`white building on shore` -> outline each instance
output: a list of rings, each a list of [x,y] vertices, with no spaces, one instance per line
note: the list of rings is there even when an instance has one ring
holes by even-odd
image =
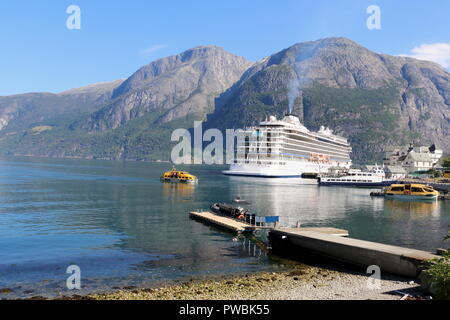
[[[384,170],[386,175],[386,178],[391,180],[400,179],[406,178],[407,174],[407,171],[401,166],[385,166]]]
[[[415,146],[411,145],[408,147],[395,147],[387,149],[383,161],[384,165],[389,166],[400,166],[404,168],[408,173],[419,171],[427,171],[435,167],[443,155],[443,150],[437,148],[435,144],[430,147],[420,146]]]

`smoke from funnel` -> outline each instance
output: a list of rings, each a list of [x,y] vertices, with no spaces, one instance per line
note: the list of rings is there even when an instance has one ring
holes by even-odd
[[[309,87],[311,84],[311,79],[304,70],[302,71],[300,65],[294,65],[292,71],[292,75],[291,79],[288,84],[288,105],[289,111],[288,109],[289,115],[293,113],[296,101],[302,94],[304,89]]]
[[[310,68],[311,63],[305,61],[310,60],[314,56],[316,51],[320,48],[321,45],[319,41],[318,43],[313,43],[306,45],[299,46],[295,49],[293,49],[294,57],[290,60],[291,66],[291,79],[288,84],[288,101],[289,113],[293,113],[296,101],[299,96],[303,94],[303,90],[309,87],[313,84],[313,75]]]
[[[289,114],[292,114],[294,109],[296,99],[300,94],[301,88],[301,84],[299,78],[299,76],[295,67],[292,70],[292,76],[290,81],[288,84],[288,110]]]
[[[288,102],[289,114],[292,114],[294,108],[295,102],[300,93],[300,83],[299,81],[296,77],[290,81],[288,85]]]

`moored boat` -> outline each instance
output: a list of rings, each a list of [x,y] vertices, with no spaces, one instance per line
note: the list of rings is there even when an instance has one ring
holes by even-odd
[[[385,197],[393,199],[414,200],[437,200],[439,196],[439,192],[435,190],[430,186],[421,184],[393,184],[385,190]]]
[[[255,215],[250,214],[247,210],[241,207],[237,207],[229,204],[218,203],[214,203],[211,207],[211,211],[217,214],[223,215],[238,220],[244,221],[248,223],[254,223],[255,218]]]
[[[393,181],[391,180],[385,180],[385,173],[383,168],[377,166],[370,171],[362,171],[358,169],[352,169],[348,170],[345,174],[326,176],[319,178],[319,185],[324,186],[346,186],[369,187],[380,187],[392,185]]]
[[[179,171],[174,168],[170,171],[164,172],[160,179],[162,181],[160,182],[181,183],[197,183],[199,179],[195,176],[185,171]]]
[[[234,203],[241,204],[251,204],[246,200],[239,198],[241,197],[236,197],[233,201]]]

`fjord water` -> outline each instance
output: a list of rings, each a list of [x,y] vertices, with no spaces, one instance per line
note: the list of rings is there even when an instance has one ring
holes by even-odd
[[[162,172],[172,168],[168,163],[154,163],[43,159],[7,157],[0,159],[0,289],[9,288],[0,297],[23,297],[39,295],[50,296],[69,293],[66,287],[66,268],[72,264],[81,267],[82,289],[79,293],[100,291],[127,286],[150,286],[197,277],[278,269],[281,263],[266,254],[249,241],[190,219],[187,212],[198,209],[207,209],[212,202],[228,202],[238,196],[251,202],[248,208],[259,215],[279,215],[283,226],[328,226],[347,229],[352,237],[432,251],[443,246],[442,239],[447,233],[450,215],[450,202],[406,202],[369,197],[370,189],[330,187],[322,187],[297,179],[265,179],[222,176],[220,166],[195,166],[183,168],[198,176],[200,181],[198,185],[183,185],[163,184],[158,180]]]

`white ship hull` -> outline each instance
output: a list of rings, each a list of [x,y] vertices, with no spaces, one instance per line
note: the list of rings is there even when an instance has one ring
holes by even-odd
[[[297,161],[286,161],[286,165],[278,165],[248,164],[235,164],[231,165],[229,170],[223,172],[224,175],[244,176],[276,178],[297,178],[302,177],[303,174],[318,174],[327,173],[329,168],[333,166],[333,164],[320,164]]]
[[[305,174],[316,175],[326,173],[332,167],[349,168],[351,164],[350,154],[351,148],[346,139],[335,135],[330,130],[323,127],[317,132],[312,132],[302,125],[297,116],[287,115],[281,121],[272,116],[268,120],[261,122],[259,126],[247,129],[238,135],[237,151],[234,161],[229,170],[222,172],[227,175],[260,177],[281,178],[298,178]]]

